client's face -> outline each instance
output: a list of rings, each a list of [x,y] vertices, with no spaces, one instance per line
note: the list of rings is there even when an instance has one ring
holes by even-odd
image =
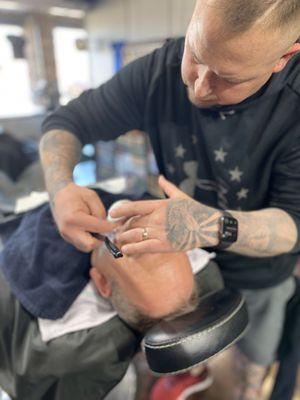
[[[124,256],[123,258],[115,259],[110,255],[104,245],[92,254],[92,266],[91,275],[100,293],[104,297],[113,299],[115,289],[119,292],[124,299],[134,305],[139,312],[148,317],[155,319],[160,319],[178,311],[182,307],[184,307],[191,297],[194,290],[194,279],[188,258],[185,253],[155,254],[146,254],[135,256]]]

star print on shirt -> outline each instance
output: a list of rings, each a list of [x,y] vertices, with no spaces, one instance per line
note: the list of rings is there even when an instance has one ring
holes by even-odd
[[[219,150],[215,150],[214,152],[215,156],[215,161],[217,162],[219,161],[223,163],[225,162],[225,159],[228,154],[228,153],[224,151],[223,147],[222,146]]]
[[[233,181],[241,182],[241,177],[243,174],[243,172],[237,167],[236,166],[234,170],[230,170],[229,172],[231,176],[230,180]]]
[[[176,157],[180,158],[184,158],[184,155],[186,151],[186,149],[180,144],[179,146],[175,148],[175,153]]]
[[[244,188],[240,188],[242,189],[237,193],[237,196],[239,200],[246,199],[247,199],[249,191],[249,189]]]
[[[167,164],[167,169],[169,173],[173,175],[175,172],[175,167],[171,164]]]

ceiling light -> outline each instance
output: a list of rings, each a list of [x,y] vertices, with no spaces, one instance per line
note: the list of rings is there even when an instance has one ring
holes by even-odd
[[[48,10],[51,15],[58,16],[73,18],[78,18],[80,19],[84,17],[85,15],[85,11],[83,10],[77,9],[73,9],[58,7],[52,7]]]
[[[22,5],[21,5],[18,3],[13,1],[1,0],[0,1],[0,9],[5,10],[13,11],[15,10],[19,10],[23,9]]]

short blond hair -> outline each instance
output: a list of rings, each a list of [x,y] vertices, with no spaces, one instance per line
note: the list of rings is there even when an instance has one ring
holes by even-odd
[[[143,332],[149,329],[157,323],[164,319],[169,321],[174,319],[180,316],[193,312],[197,308],[199,301],[199,289],[196,281],[194,278],[194,283],[193,290],[188,300],[183,303],[176,308],[173,312],[160,318],[154,318],[150,317],[143,312],[135,305],[123,294],[121,289],[115,281],[109,280],[112,288],[112,295],[110,300],[114,308],[117,312],[120,318],[126,322],[132,327],[138,331]]]
[[[294,30],[296,37],[300,36],[300,0],[213,0],[208,2],[217,8],[221,13],[222,21],[231,33],[243,33],[247,31],[257,24],[260,24],[266,28],[271,29],[282,29],[287,31]]]

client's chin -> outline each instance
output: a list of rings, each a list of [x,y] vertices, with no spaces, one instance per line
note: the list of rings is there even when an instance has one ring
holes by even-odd
[[[220,105],[217,99],[218,98],[212,97],[214,98],[200,99],[195,97],[193,93],[189,90],[188,91],[188,95],[189,99],[193,105],[194,104],[196,107],[203,108],[208,108]]]

